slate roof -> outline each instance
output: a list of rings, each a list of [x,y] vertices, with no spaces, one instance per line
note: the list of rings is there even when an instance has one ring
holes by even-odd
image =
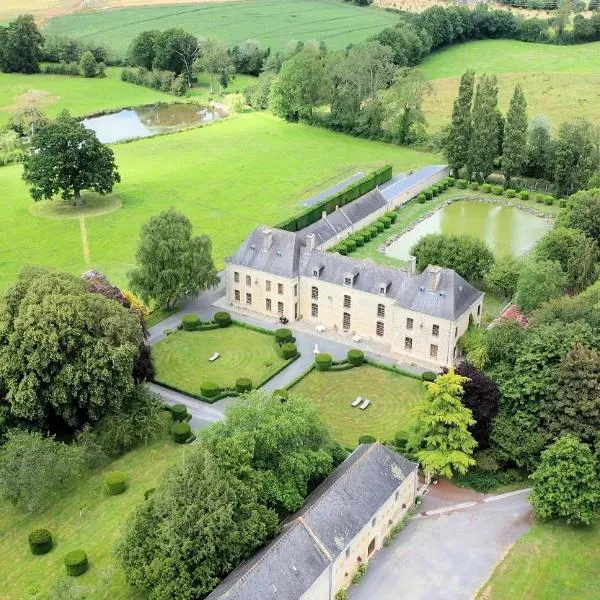
[[[294,517],[274,541],[234,571],[208,596],[207,600],[298,600],[344,549],[400,485],[418,466],[379,443],[360,445],[309,497],[305,505]]]
[[[381,192],[386,201],[390,202],[400,194],[411,188],[417,184],[442,171],[448,167],[445,165],[429,165],[403,178],[397,179],[393,179],[380,187]]]

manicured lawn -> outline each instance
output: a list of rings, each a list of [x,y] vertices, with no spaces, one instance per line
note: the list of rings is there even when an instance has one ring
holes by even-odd
[[[154,346],[152,352],[157,382],[161,382],[195,394],[200,394],[201,383],[210,381],[221,387],[234,386],[237,379],[241,377],[248,377],[255,386],[286,363],[276,352],[275,337],[238,326],[233,325],[226,328],[197,332],[176,331]],[[214,362],[209,362],[209,356],[218,351],[222,356]]]
[[[536,523],[531,530],[520,539],[494,571],[491,578],[478,595],[479,600],[504,600],[510,598],[522,600],[561,600],[565,599],[592,600],[597,598],[600,585],[600,526],[589,528],[576,528],[557,523],[542,524]]]
[[[123,182],[115,188],[115,196],[122,201],[122,209],[104,215],[85,219],[90,261],[87,265],[83,256],[79,220],[54,220],[33,216],[30,212],[32,202],[21,176],[22,166],[16,165],[0,169],[0,238],[3,242],[0,257],[0,291],[11,282],[24,264],[43,264],[76,273],[92,268],[102,271],[118,285],[126,285],[126,275],[133,265],[140,227],[149,217],[172,206],[184,212],[191,220],[197,233],[206,233],[212,237],[214,256],[219,267],[257,223],[274,224],[293,214],[301,212],[304,199],[360,170],[366,171],[389,162],[399,171],[439,162],[439,156],[355,138],[303,125],[286,123],[266,113],[251,113],[236,116],[209,126],[169,135],[113,146]]]
[[[367,365],[340,372],[321,372],[314,370],[291,389],[293,393],[311,400],[317,405],[324,420],[329,427],[335,439],[346,447],[353,448],[358,445],[358,438],[363,435],[371,435],[382,441],[393,440],[395,433],[406,428],[411,419],[410,408],[422,395],[422,385],[420,381]],[[371,404],[365,411],[351,406],[351,403],[358,395],[371,400]]]
[[[182,447],[172,442],[165,429],[165,435],[154,443],[132,451],[80,482],[74,490],[42,512],[30,514],[7,503],[0,503],[0,560],[1,586],[0,597],[8,599],[45,598],[56,580],[65,578],[64,556],[71,550],[82,549],[88,554],[90,570],[77,579],[77,584],[92,592],[85,598],[102,599],[131,599],[144,597],[128,587],[123,573],[113,555],[113,547],[120,535],[127,515],[140,503],[144,501],[144,492],[159,483],[162,474],[176,462],[182,451]],[[51,553],[41,556],[34,556],[30,553],[27,541],[28,534],[36,528],[48,528],[53,535],[55,545]],[[127,492],[117,496],[107,496],[104,490],[104,478],[112,470],[120,470],[126,473],[129,481]],[[41,592],[42,596],[33,595],[35,591]]]
[[[325,42],[329,48],[343,48],[349,43],[355,43],[368,38],[383,28],[399,21],[395,14],[372,8],[365,8],[334,0],[279,0],[275,3],[271,0],[249,0],[241,2],[212,2],[189,5],[181,5],[165,2],[163,6],[151,6],[75,13],[59,17],[50,21],[45,28],[45,34],[67,36],[87,41],[95,40],[107,45],[117,56],[125,53],[132,38],[142,31],[149,29],[163,30],[172,27],[181,27],[198,36],[216,36],[231,46],[251,38],[259,40],[264,48],[283,49],[290,40],[316,40]]]

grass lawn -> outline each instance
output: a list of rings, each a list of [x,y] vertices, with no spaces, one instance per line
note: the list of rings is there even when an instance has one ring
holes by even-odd
[[[358,368],[337,372],[333,371],[325,372],[314,370],[291,389],[292,393],[311,400],[317,405],[322,416],[337,441],[349,448],[357,447],[359,436],[371,435],[382,441],[393,440],[395,433],[406,428],[411,419],[410,408],[422,395],[422,385],[420,381],[368,365],[364,365]],[[351,403],[358,395],[371,400],[371,404],[365,411],[352,407]]]
[[[172,27],[182,27],[197,36],[215,36],[231,46],[251,38],[259,40],[264,48],[283,49],[290,40],[316,40],[325,42],[332,49],[344,48],[347,44],[359,42],[370,37],[386,26],[395,24],[399,19],[395,14],[372,8],[365,8],[334,0],[269,0],[248,0],[241,2],[212,2],[189,5],[179,5],[167,2],[162,6],[145,6],[115,10],[89,11],[79,12],[55,18],[47,24],[44,31],[46,35],[68,36],[85,41],[97,41],[106,45],[117,55],[124,55],[131,40],[142,31],[149,29],[163,30]]]
[[[214,256],[219,267],[257,223],[274,224],[303,210],[302,203],[304,199],[360,170],[366,171],[389,162],[399,171],[439,162],[440,156],[356,138],[304,125],[286,123],[266,113],[251,113],[235,116],[206,127],[114,146],[122,181],[113,194],[123,203],[120,209],[101,216],[83,219],[89,248],[89,262],[85,261],[82,249],[82,231],[80,219],[55,220],[32,215],[30,211],[33,204],[21,176],[22,166],[16,165],[0,169],[0,237],[2,244],[0,255],[0,290],[6,288],[24,264],[42,264],[76,273],[92,268],[102,271],[118,285],[126,285],[126,273],[133,267],[140,226],[151,216],[172,206],[184,212],[191,220],[197,233],[206,233],[212,237]]]
[[[277,353],[275,347],[275,337],[238,326],[234,324],[230,327],[198,332],[178,331],[173,333],[153,347],[152,354],[156,372],[156,381],[164,383],[195,394],[200,394],[201,384],[210,381],[221,387],[234,386],[237,379],[241,377],[249,377],[255,386],[286,363]],[[214,352],[219,352],[222,356],[212,363],[207,360]]]
[[[600,525],[589,528],[576,528],[558,523],[536,523],[531,530],[520,539],[496,568],[490,579],[478,595],[479,600],[504,600],[510,598],[522,600],[561,600],[565,599],[592,600],[597,598],[600,584]]]
[[[163,472],[176,462],[182,451],[182,447],[172,442],[165,429],[165,435],[150,445],[133,450],[80,482],[74,490],[42,512],[29,514],[6,503],[0,503],[0,570],[2,582],[0,597],[8,599],[33,598],[36,591],[41,592],[44,599],[56,580],[66,577],[63,561],[65,554],[74,549],[82,549],[87,552],[90,563],[89,571],[77,579],[77,584],[92,591],[87,598],[100,599],[131,599],[144,597],[132,590],[125,581],[123,573],[113,556],[113,547],[121,532],[126,516],[144,499],[143,495],[146,490],[157,485]],[[30,553],[27,541],[28,534],[36,528],[48,528],[53,535],[55,544],[51,553],[41,556],[34,556]],[[128,490],[121,495],[110,497],[104,493],[104,479],[108,472],[121,469],[129,478]]]

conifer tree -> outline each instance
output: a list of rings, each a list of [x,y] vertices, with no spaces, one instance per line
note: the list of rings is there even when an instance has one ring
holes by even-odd
[[[507,115],[504,133],[504,137],[502,151],[502,170],[505,180],[505,187],[509,187],[511,178],[515,175],[520,173],[526,163],[527,157],[527,113],[526,115],[527,104],[520,84],[516,84]]]
[[[455,98],[452,116],[446,148],[446,154],[451,172],[456,177],[460,169],[466,165],[467,161],[469,145],[471,138],[472,129],[471,116],[471,107],[473,98],[474,82],[474,71],[466,71],[462,75],[457,97]]]

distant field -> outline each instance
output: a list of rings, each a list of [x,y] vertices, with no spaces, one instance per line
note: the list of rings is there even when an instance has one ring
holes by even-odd
[[[337,0],[246,0],[241,2],[215,2],[192,5],[173,4],[91,12],[79,12],[52,19],[45,28],[45,34],[65,35],[88,41],[94,40],[105,44],[117,55],[124,55],[132,38],[140,32],[149,29],[165,29],[171,27],[182,27],[199,36],[216,36],[231,45],[252,38],[259,40],[263,46],[281,50],[290,40],[317,40],[326,42],[329,48],[341,48],[351,42],[355,43],[369,37],[381,29],[397,21],[398,17],[392,13],[376,9],[357,6]]]

